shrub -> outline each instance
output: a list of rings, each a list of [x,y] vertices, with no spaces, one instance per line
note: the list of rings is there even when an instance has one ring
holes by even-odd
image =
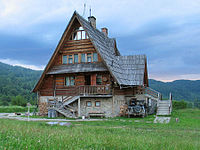
[[[187,102],[183,101],[185,100],[177,101],[173,100],[172,103],[173,108],[176,109],[183,109],[187,108]]]
[[[22,106],[26,106],[26,102],[24,98],[25,97],[23,97],[19,95],[15,97],[12,97],[11,104],[14,105]]]

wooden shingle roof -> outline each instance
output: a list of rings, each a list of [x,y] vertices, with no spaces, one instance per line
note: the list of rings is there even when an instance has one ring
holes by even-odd
[[[103,33],[96,29],[91,26],[90,23],[81,16],[76,12],[75,12],[81,25],[83,26],[84,30],[88,33],[89,37],[97,51],[98,51],[104,62],[113,76],[115,78],[119,85],[131,86],[138,85],[143,85],[144,83],[144,74],[145,70],[146,56],[144,55],[123,56],[120,56],[120,53],[115,53],[119,51],[116,48],[115,43],[115,39],[107,37]]]

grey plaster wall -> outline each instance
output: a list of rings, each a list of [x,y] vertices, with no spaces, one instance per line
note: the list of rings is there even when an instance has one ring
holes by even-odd
[[[125,104],[126,102],[125,96],[123,95],[115,95],[114,97],[113,95],[114,101],[114,110],[113,117],[118,116],[119,116],[120,112],[120,106]]]
[[[83,116],[88,116],[88,113],[91,112],[103,112],[105,113],[105,117],[112,117],[112,98],[83,98],[82,96],[80,103],[81,105],[80,110],[81,108],[80,115]],[[91,101],[92,105],[91,107],[87,107],[86,104],[87,101]],[[95,101],[100,101],[100,107],[96,107],[95,105]]]

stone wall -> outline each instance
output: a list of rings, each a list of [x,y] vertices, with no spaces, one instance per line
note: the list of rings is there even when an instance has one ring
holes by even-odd
[[[47,110],[48,104],[48,100],[50,99],[54,99],[54,97],[52,96],[39,96],[39,102],[38,106],[39,110],[39,115],[46,116],[48,115],[48,108]],[[60,101],[62,101],[62,96],[56,96],[56,100],[57,99]]]
[[[114,101],[114,108],[113,117],[118,116],[120,116],[120,106],[124,105],[126,103],[125,96],[123,95],[115,95],[114,97],[113,95]]]
[[[148,114],[154,114],[156,112],[157,108],[157,100],[151,99],[147,100],[149,101],[149,107]]]
[[[112,98],[93,98],[87,97],[87,98],[82,97],[80,102],[81,104],[80,111],[81,109],[80,114],[80,116],[88,116],[89,112],[103,112],[105,113],[105,117],[112,117]],[[91,107],[87,107],[86,104],[87,101],[91,101],[92,105]],[[100,107],[96,107],[95,104],[96,101],[99,101],[100,103]]]
[[[146,99],[145,95],[142,94],[138,95],[140,94],[133,96],[116,95],[112,97],[107,98],[103,97],[93,98],[95,97],[81,97],[80,117],[81,116],[88,116],[88,113],[91,112],[105,112],[105,116],[108,117],[112,117],[119,116],[120,114],[120,106],[125,105],[123,104],[128,104],[128,101],[132,98],[136,98],[139,100],[144,100]],[[48,99],[54,99],[54,97],[52,96],[40,96],[39,99],[39,114],[42,115],[47,115],[48,113],[47,107]],[[153,100],[151,100],[151,105],[149,111],[149,113],[154,113],[156,108],[157,101]],[[75,103],[69,104],[78,110],[78,101],[73,102]],[[91,101],[92,102],[92,106],[91,107],[87,107],[86,104],[87,101]],[[56,98],[58,101],[62,101],[62,98],[65,98],[61,96],[56,96]],[[96,107],[95,105],[95,101],[100,101],[100,107]]]

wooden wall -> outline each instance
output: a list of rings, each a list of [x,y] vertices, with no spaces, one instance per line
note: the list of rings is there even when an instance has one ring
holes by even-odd
[[[43,96],[53,96],[53,92],[54,82],[54,77],[51,75],[46,75],[41,85],[40,90],[40,95]]]
[[[53,63],[53,65],[61,65],[62,63],[62,56],[65,55],[78,54],[79,62],[80,64],[81,62],[81,54],[84,53],[96,53],[96,51],[92,43],[89,39],[85,39],[83,40],[79,40],[69,41],[65,42],[64,46],[59,50],[59,52],[56,57]],[[98,62],[101,62],[102,60],[99,54],[98,55]]]
[[[128,96],[128,95],[143,94],[144,92],[144,91],[143,87],[139,86],[131,88],[124,88],[120,89],[120,87],[115,87],[114,90],[114,95],[124,95]]]

